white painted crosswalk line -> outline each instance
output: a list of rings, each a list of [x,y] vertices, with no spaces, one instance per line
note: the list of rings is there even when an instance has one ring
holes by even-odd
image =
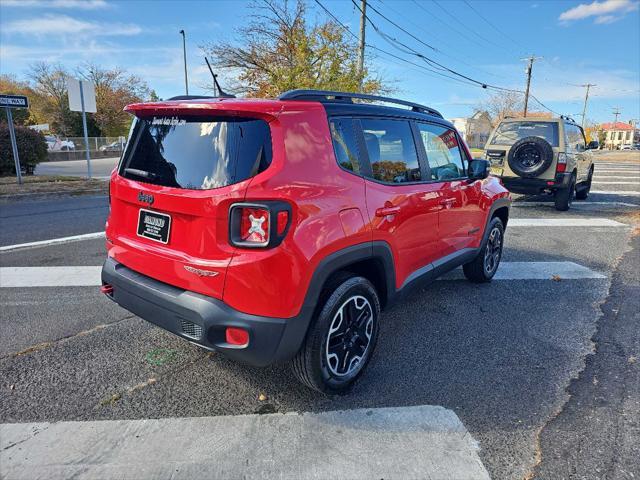
[[[606,218],[513,218],[508,220],[508,227],[627,227],[629,225]]]
[[[600,190],[591,190],[591,192],[589,193],[596,194],[615,195],[636,196],[640,196],[640,191],[622,191]]]
[[[299,413],[135,420],[8,424],[0,425],[0,460],[4,477],[17,480],[41,478],[170,478],[174,480],[202,478],[253,478],[286,480],[344,478],[359,480],[379,478],[414,478],[452,480],[486,480],[490,478],[478,455],[479,446],[453,411],[437,406],[412,406],[408,407],[361,409],[316,413]]]
[[[84,267],[6,267],[0,268],[0,288],[57,287],[88,287],[101,285],[101,266],[86,266]],[[602,274],[572,262],[503,262],[500,265],[499,273],[495,278],[499,280],[551,279],[551,274],[544,273],[551,271],[566,278],[604,278]],[[446,277],[450,279],[462,278],[462,276],[456,274]]]
[[[101,285],[101,266],[53,266],[49,267],[0,267],[0,287],[57,287],[80,286],[97,286]]]
[[[105,235],[104,231],[86,234],[57,238],[46,240],[10,245],[0,247],[0,252],[4,252],[14,250],[27,248],[31,248],[69,243],[79,241],[103,238]]]
[[[605,175],[595,175],[594,179],[595,178],[600,179],[612,179],[631,180],[636,179],[640,180],[640,176],[625,176]]]
[[[620,185],[635,185],[640,186],[640,182],[636,181],[600,181],[595,179],[591,182],[594,184],[599,184]]]

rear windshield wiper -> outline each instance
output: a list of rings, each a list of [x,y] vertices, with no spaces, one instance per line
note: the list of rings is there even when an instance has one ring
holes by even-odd
[[[137,169],[131,168],[125,168],[125,173],[133,175],[140,177],[151,179],[156,179],[160,177],[155,173]]]

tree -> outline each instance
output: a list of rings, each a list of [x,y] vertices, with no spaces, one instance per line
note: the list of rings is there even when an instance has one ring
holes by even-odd
[[[78,72],[80,77],[93,83],[95,87],[97,112],[92,117],[103,136],[115,136],[126,135],[130,124],[130,116],[122,110],[128,104],[140,102],[151,97],[151,92],[145,81],[136,76],[127,74],[122,69],[104,69],[94,64],[85,64]]]
[[[516,92],[498,92],[500,93],[493,94],[478,105],[475,110],[478,111],[486,110],[490,115],[494,127],[507,116],[518,116],[523,110],[523,94]]]
[[[42,106],[46,101],[32,89],[30,85],[26,82],[17,80],[14,76],[8,75],[0,75],[0,92],[4,94],[17,95],[22,95],[27,96],[30,105],[29,109],[14,109],[12,113],[15,125],[31,125],[41,123],[42,115]],[[6,122],[7,120],[5,109],[3,107],[0,111],[0,122]]]
[[[30,66],[29,77],[33,83],[33,90],[44,99],[42,110],[42,114],[50,125],[51,130],[60,134],[70,136],[78,134],[73,127],[74,122],[73,115],[69,108],[67,90],[67,80],[68,72],[59,64],[49,64],[45,62],[39,62]]]
[[[369,93],[379,93],[387,90],[380,78],[371,76],[367,68],[360,72],[358,66],[358,52],[356,44],[351,38],[345,38],[345,30],[332,20],[310,26],[305,18],[306,6],[303,0],[295,2],[281,2],[277,0],[263,0],[253,4],[254,13],[250,22],[238,30],[241,40],[240,44],[226,42],[209,44],[203,47],[204,53],[213,58],[213,65],[237,76],[239,87],[228,90],[256,97],[274,97],[287,90],[298,88],[309,88],[348,91],[352,92],[359,91],[362,82],[362,91]]]

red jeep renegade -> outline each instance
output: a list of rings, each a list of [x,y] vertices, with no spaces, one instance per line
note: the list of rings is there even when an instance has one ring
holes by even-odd
[[[490,282],[499,265],[510,204],[509,193],[496,178],[488,176],[489,164],[484,160],[474,160],[453,126],[432,108],[395,99],[328,91],[298,90],[287,92],[275,100],[179,97],[163,102],[130,105],[125,109],[135,116],[126,150],[110,181],[110,213],[106,227],[108,256],[102,271],[103,292],[127,310],[195,344],[258,367],[290,360],[294,374],[306,385],[323,392],[342,392],[360,375],[370,359],[377,340],[381,309],[414,286],[461,265],[467,278],[475,282]]]

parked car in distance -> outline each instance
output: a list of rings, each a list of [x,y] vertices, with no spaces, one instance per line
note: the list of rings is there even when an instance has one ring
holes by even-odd
[[[381,309],[460,264],[471,282],[490,282],[499,267],[510,205],[509,193],[489,171],[489,161],[473,159],[455,128],[434,109],[408,102],[369,95],[294,89],[273,100],[178,97],[162,102],[130,105],[125,109],[135,116],[132,132],[119,166],[110,179],[110,211],[106,227],[107,258],[102,269],[102,292],[129,311],[199,346],[255,366],[288,361],[295,376],[308,387],[327,393],[343,392],[358,378],[371,358],[380,331]]]
[[[115,141],[108,144],[99,147],[99,151],[108,152],[120,152],[124,149],[124,145],[121,141]]]
[[[591,187],[594,170],[592,149],[597,148],[592,142],[587,145],[583,129],[572,120],[566,117],[548,119],[522,118],[505,118],[495,128],[485,147],[485,157],[491,161],[493,173],[502,178],[504,184],[511,192],[523,194],[549,193],[553,195],[556,209],[562,211],[570,209],[574,197],[582,201],[587,198]]]
[[[68,140],[62,140],[56,136],[50,135],[46,135],[45,139],[47,146],[48,151],[62,151],[75,150],[75,145],[72,141]]]

